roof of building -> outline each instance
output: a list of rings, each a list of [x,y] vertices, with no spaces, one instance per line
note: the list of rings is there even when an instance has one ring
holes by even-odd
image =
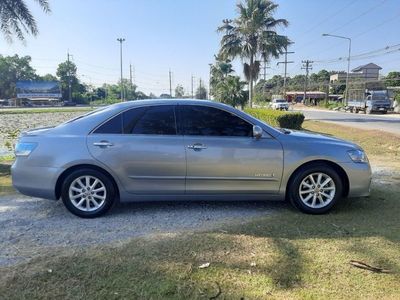
[[[359,72],[363,70],[364,69],[378,69],[380,70],[383,69],[379,66],[373,63],[370,63],[363,65],[353,69],[352,72]]]

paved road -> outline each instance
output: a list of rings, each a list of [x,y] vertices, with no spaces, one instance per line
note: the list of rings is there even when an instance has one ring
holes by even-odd
[[[364,129],[371,129],[380,130],[388,132],[395,134],[400,135],[400,115],[390,115],[374,114],[370,115],[360,114],[356,114],[343,112],[331,111],[302,109],[296,110],[294,111],[300,111],[304,113],[306,119],[327,122]]]

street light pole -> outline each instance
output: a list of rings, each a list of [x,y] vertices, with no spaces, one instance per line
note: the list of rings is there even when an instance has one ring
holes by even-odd
[[[120,42],[120,74],[121,96],[121,102],[124,101],[123,82],[123,69],[122,52],[122,43],[126,40],[123,38],[118,38],[117,41]]]
[[[346,80],[346,88],[345,101],[346,106],[348,102],[349,81],[350,64],[351,56],[351,46],[352,42],[351,38],[342,36],[335,35],[329,34],[322,34],[322,36],[326,36],[339,38],[348,40],[349,42],[348,55],[348,59]]]

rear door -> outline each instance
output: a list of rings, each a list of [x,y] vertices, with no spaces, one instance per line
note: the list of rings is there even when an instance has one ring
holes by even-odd
[[[191,194],[205,194],[214,193],[218,194],[259,193],[277,193],[279,190],[283,167],[283,151],[280,143],[266,133],[261,139],[253,139],[252,132],[253,125],[232,113],[215,107],[196,105],[179,105],[181,129],[184,135],[187,164],[186,193]]]
[[[112,169],[119,179],[126,191],[135,194],[183,194],[185,187],[185,177],[186,169],[185,150],[182,136],[177,134],[176,118],[174,105],[158,105],[156,106],[148,106],[130,109],[112,118],[97,128],[93,133],[88,136],[87,143],[91,153],[95,158]]]

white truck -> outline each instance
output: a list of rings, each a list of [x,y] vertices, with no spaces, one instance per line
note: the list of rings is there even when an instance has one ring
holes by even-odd
[[[288,101],[282,98],[280,99],[272,99],[271,104],[270,102],[270,107],[275,110],[286,110],[286,112],[289,108],[289,104]]]

